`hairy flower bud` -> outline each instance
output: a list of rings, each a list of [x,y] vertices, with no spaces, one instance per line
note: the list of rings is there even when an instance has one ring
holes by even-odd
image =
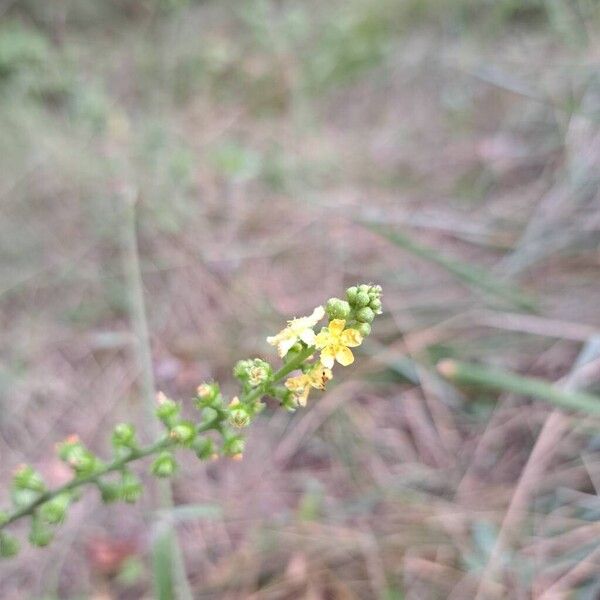
[[[380,299],[379,298],[375,298],[373,299],[372,299],[369,305],[371,309],[376,313],[374,314],[381,314],[382,310],[382,303]]]
[[[356,315],[356,319],[360,322],[366,323],[370,323],[375,319],[375,314],[373,310],[367,306],[357,311]]]
[[[355,308],[360,308],[365,307],[370,303],[371,299],[370,299],[368,294],[364,291],[359,291],[356,296],[354,304]]]
[[[178,443],[183,445],[187,445],[191,444],[194,439],[196,435],[196,428],[193,422],[187,421],[182,421],[177,424],[171,429],[169,434],[171,438]]]
[[[356,298],[358,291],[358,290],[357,286],[350,286],[346,291],[346,297],[348,301],[351,305],[355,303]]]
[[[178,467],[173,456],[169,451],[162,451],[154,461],[151,468],[152,473],[156,476],[164,478],[172,476]]]
[[[210,406],[216,401],[219,396],[220,392],[218,384],[214,383],[208,383],[204,382],[197,387],[197,396],[196,400],[198,408],[202,408],[208,406]]]
[[[29,490],[39,492],[43,492],[45,489],[45,485],[40,474],[28,465],[21,465],[15,472],[13,478],[13,484],[15,488],[22,490]]]
[[[326,312],[330,320],[335,319],[347,319],[350,314],[351,309],[350,305],[347,301],[336,298],[331,298],[327,301],[326,308]]]
[[[200,460],[206,460],[214,456],[215,452],[214,445],[213,441],[207,437],[197,437],[194,441],[191,447],[194,451]]]
[[[64,492],[45,502],[39,509],[40,516],[46,523],[53,524],[59,524],[63,522],[65,518],[72,499],[70,493]]]
[[[119,488],[119,495],[126,503],[135,503],[139,498],[142,493],[143,489],[141,482],[137,476],[130,471],[127,470],[123,472],[121,482]]]
[[[358,324],[357,328],[359,332],[363,337],[367,337],[371,332],[371,325],[368,323],[364,322]]]
[[[40,547],[46,546],[53,540],[53,533],[40,519],[39,515],[36,514],[32,517],[30,534],[28,539],[32,545]]]
[[[251,418],[247,407],[241,404],[238,398],[235,396],[229,405],[229,421],[234,427],[238,428],[242,428],[248,426],[250,422]]]
[[[242,360],[237,362],[233,370],[233,375],[243,383],[246,383],[253,387],[256,387],[266,382],[271,375],[272,371],[270,364],[263,360],[258,358]]]
[[[155,410],[155,413],[157,417],[165,426],[170,428],[174,426],[177,420],[180,410],[179,404],[170,399],[163,393],[159,392],[157,395],[157,399],[158,405]]]
[[[232,457],[240,458],[243,453],[245,447],[245,443],[243,439],[239,436],[233,435],[234,436],[229,436],[225,439],[223,447],[223,454],[227,456]]]
[[[115,449],[132,449],[136,447],[135,436],[135,429],[133,425],[126,423],[120,423],[115,426],[112,436],[112,444]]]
[[[80,476],[91,474],[103,465],[101,462],[94,454],[84,447],[77,436],[69,436],[67,439],[58,445],[58,453],[60,458],[64,461]]]

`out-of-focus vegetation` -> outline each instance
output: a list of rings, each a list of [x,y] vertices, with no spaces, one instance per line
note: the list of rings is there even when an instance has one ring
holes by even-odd
[[[168,521],[177,526],[192,591],[200,598],[472,598],[596,598],[598,594],[598,418],[557,414],[545,402],[495,388],[455,386],[435,369],[441,359],[474,362],[598,394],[600,264],[599,8],[594,0],[424,0],[308,1],[63,0],[3,0],[0,7],[0,476],[5,484],[19,462],[33,462],[51,484],[66,477],[49,449],[75,430],[89,446],[102,453],[106,431],[120,419],[145,423],[134,341],[124,202],[137,196],[137,232],[156,386],[178,397],[191,397],[200,379],[231,380],[230,367],[238,358],[264,353],[264,338],[278,330],[283,315],[299,314],[359,279],[384,283],[386,312],[363,351],[362,372],[341,382],[307,412],[291,417],[268,411],[250,437],[245,461],[181,465],[189,485],[174,485],[175,508],[156,512],[152,497],[116,513],[91,497],[78,504],[51,550],[26,550],[15,562],[0,565],[1,598],[147,597],[161,560],[150,560],[150,549]]]

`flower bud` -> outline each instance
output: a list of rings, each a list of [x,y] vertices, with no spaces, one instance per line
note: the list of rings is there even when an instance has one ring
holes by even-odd
[[[238,428],[242,428],[248,426],[250,422],[250,415],[246,406],[242,405],[237,397],[234,397],[229,406],[229,421],[234,427]]]
[[[373,310],[367,306],[357,311],[356,315],[356,319],[360,322],[366,323],[370,323],[375,319],[375,314]]]
[[[371,309],[376,313],[374,314],[381,314],[382,310],[382,304],[380,299],[378,298],[374,298],[376,299],[372,299],[369,305]]]
[[[66,516],[71,500],[71,496],[67,491],[56,496],[43,504],[39,510],[40,516],[46,523],[53,524],[59,524],[63,522]]]
[[[358,291],[361,292],[366,293],[368,294],[370,290],[371,286],[367,284],[362,284],[358,286]]]
[[[236,363],[233,372],[234,376],[243,383],[247,383],[253,387],[256,387],[267,381],[271,375],[272,370],[270,364],[263,360],[258,358],[252,359],[241,360]]]
[[[364,322],[358,324],[357,328],[359,332],[363,337],[367,337],[371,332],[371,325],[368,323]]]
[[[191,422],[187,421],[181,421],[170,430],[170,437],[178,443],[183,445],[187,445],[191,444],[194,439],[196,435],[196,429],[195,425]]]
[[[40,547],[46,546],[53,540],[53,532],[42,522],[37,514],[32,517],[30,534],[28,539],[32,545]]]
[[[71,436],[58,445],[58,453],[60,458],[64,461],[75,471],[78,476],[87,475],[91,474],[102,466],[101,462],[94,454],[87,450],[79,440],[77,436]]]
[[[366,307],[370,302],[371,300],[366,292],[362,291],[359,291],[356,296],[356,298],[354,304],[355,307],[358,308]]]
[[[115,449],[132,449],[136,447],[135,436],[135,429],[132,424],[124,423],[120,423],[115,426],[112,436],[112,444]]]
[[[263,360],[257,358],[253,360],[248,372],[248,382],[252,387],[256,387],[266,382],[270,378],[272,371],[270,364]]]
[[[157,417],[165,426],[170,428],[175,425],[177,419],[180,411],[180,405],[170,399],[169,400],[164,393],[160,392],[157,395],[157,399],[158,405],[155,411]]]
[[[355,286],[351,286],[353,287],[349,287],[346,291],[346,297],[348,301],[350,304],[354,304],[356,299],[356,296],[358,292],[358,288]]]
[[[164,478],[169,477],[176,471],[177,465],[174,458],[170,452],[165,451],[160,453],[153,463],[151,469],[152,472],[155,476]]]
[[[8,558],[13,557],[18,554],[20,547],[18,540],[14,537],[4,532],[0,532],[0,557],[4,558]]]
[[[351,307],[347,301],[336,298],[331,298],[327,301],[326,308],[326,312],[330,320],[337,319],[347,319],[350,314]]]
[[[224,442],[223,449],[223,454],[230,457],[234,457],[242,455],[245,447],[245,442],[241,437],[233,435],[226,438]]]
[[[45,489],[45,485],[40,474],[28,465],[21,465],[15,472],[13,478],[13,484],[15,488],[22,490],[29,490],[39,492],[43,492]]]
[[[197,406],[200,408],[204,407],[209,406],[218,398],[219,394],[219,388],[218,384],[214,383],[208,383],[204,382],[198,386],[197,391]]]
[[[119,484],[111,482],[104,482],[98,481],[97,484],[101,495],[102,503],[108,504],[116,501],[121,498],[121,487]]]
[[[142,493],[143,489],[142,485],[138,477],[131,472],[127,470],[123,472],[121,482],[119,488],[119,494],[121,499],[128,503],[135,503],[139,498]]]
[[[207,437],[197,437],[192,444],[192,448],[200,460],[206,460],[212,457],[215,453],[213,441]]]

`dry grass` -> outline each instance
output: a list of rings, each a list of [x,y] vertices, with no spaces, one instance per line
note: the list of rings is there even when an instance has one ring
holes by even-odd
[[[353,371],[320,400],[293,416],[270,410],[251,432],[244,462],[183,463],[185,478],[174,481],[175,510],[165,516],[176,521],[192,586],[198,598],[379,598],[383,599],[494,598],[596,598],[599,592],[597,420],[560,414],[522,397],[456,389],[438,377],[435,362],[446,357],[476,360],[556,381],[598,356],[600,277],[598,23],[592,2],[531,3],[531,11],[493,10],[466,0],[454,11],[437,2],[415,3],[389,0],[381,3],[257,3],[253,12],[217,2],[197,3],[163,15],[149,2],[128,2],[128,17],[113,3],[100,10],[12,5],[5,16],[46,39],[50,49],[0,81],[0,324],[0,479],[5,487],[16,464],[31,460],[53,484],[67,476],[52,455],[53,443],[75,430],[94,450],[107,451],[107,430],[119,419],[133,419],[143,430],[144,410],[131,333],[120,198],[123,185],[140,190],[139,241],[156,385],[175,396],[188,399],[201,379],[215,377],[231,390],[230,365],[247,355],[270,356],[264,340],[288,315],[298,314],[360,279],[383,284],[386,311]],[[18,559],[1,565],[1,598],[150,597],[148,549],[157,524],[149,496],[137,507],[104,507],[91,492],[79,503],[50,550],[26,549]],[[427,256],[393,243],[365,226],[367,221],[407,235],[434,254]],[[534,314],[513,303],[499,288],[535,298]],[[600,381],[597,369],[589,369],[577,384],[593,389]]]

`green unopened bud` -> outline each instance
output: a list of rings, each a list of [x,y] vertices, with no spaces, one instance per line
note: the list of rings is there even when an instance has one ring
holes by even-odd
[[[193,441],[192,448],[200,460],[206,460],[213,457],[215,453],[214,444],[210,438],[206,437],[198,437]]]
[[[375,319],[375,314],[373,310],[367,306],[357,311],[356,315],[356,319],[361,322],[366,323],[370,323]]]
[[[369,305],[371,309],[376,313],[374,314],[381,314],[382,310],[382,303],[380,299],[378,298],[374,298],[376,299],[372,299]]]
[[[371,286],[367,284],[362,284],[358,286],[359,293],[360,292],[366,293],[368,294],[371,288]]]
[[[257,358],[253,360],[248,372],[248,382],[252,387],[256,387],[266,382],[270,378],[272,371],[271,366],[268,362]]]
[[[141,482],[138,477],[131,472],[127,470],[123,472],[120,486],[120,496],[126,503],[135,503],[139,498],[143,490]]]
[[[13,557],[19,553],[20,545],[18,541],[15,537],[4,532],[0,532],[0,557],[4,558],[8,558]]]
[[[135,436],[135,429],[133,425],[126,423],[120,423],[115,426],[112,436],[112,444],[115,449],[121,449],[123,448],[132,449],[136,447]]]
[[[169,434],[171,438],[180,444],[185,445],[189,445],[194,439],[196,435],[196,428],[193,422],[186,421],[180,422],[171,429]]]
[[[16,489],[25,490],[29,490],[39,492],[43,492],[45,489],[45,485],[40,474],[28,465],[21,465],[15,472],[13,478],[13,484]]]
[[[271,375],[272,371],[270,364],[263,360],[258,358],[253,359],[241,360],[236,363],[233,372],[234,376],[243,383],[248,383],[251,387],[256,387],[266,382]]]
[[[152,472],[155,476],[164,478],[172,476],[177,469],[177,465],[174,458],[170,452],[165,451],[160,453],[153,463],[151,468]]]
[[[81,476],[85,475],[89,475],[96,471],[102,467],[102,463],[95,455],[85,448],[76,435],[67,437],[67,439],[58,445],[58,453],[60,458],[64,461],[74,470],[76,474]]]
[[[249,412],[247,407],[240,403],[239,399],[236,397],[234,397],[229,406],[229,421],[234,427],[241,428],[248,426],[251,420]]]
[[[237,458],[241,458],[245,447],[245,442],[241,437],[233,435],[235,436],[230,436],[225,439],[223,447],[223,454],[227,456]]]
[[[354,304],[355,307],[358,308],[366,307],[369,304],[371,300],[366,292],[362,291],[359,291],[356,296]]]
[[[66,516],[71,500],[71,496],[67,491],[56,496],[42,505],[39,510],[40,516],[44,521],[50,524],[59,524],[63,522]]]
[[[348,301],[350,304],[354,304],[356,299],[356,296],[358,292],[358,288],[355,286],[351,286],[353,287],[349,287],[346,291],[346,297]]]
[[[368,323],[364,322],[358,324],[357,328],[359,332],[363,337],[367,337],[371,332],[371,325]]]
[[[157,395],[158,406],[156,408],[155,413],[157,417],[165,426],[170,428],[175,425],[177,419],[180,411],[180,407],[179,404],[170,399],[163,393],[159,392]]]
[[[218,398],[219,394],[219,388],[218,384],[214,383],[208,383],[204,382],[198,386],[197,391],[197,404],[199,408],[209,406]]]
[[[41,520],[37,514],[32,517],[31,528],[29,536],[29,540],[32,545],[40,547],[46,546],[53,540],[53,532]]]
[[[114,502],[121,499],[121,487],[119,484],[111,482],[104,482],[98,481],[97,483],[101,496],[102,502],[106,503],[106,504]]]
[[[347,319],[350,314],[351,309],[349,304],[347,301],[336,298],[331,298],[327,301],[326,308],[326,312],[330,320],[331,319]]]

